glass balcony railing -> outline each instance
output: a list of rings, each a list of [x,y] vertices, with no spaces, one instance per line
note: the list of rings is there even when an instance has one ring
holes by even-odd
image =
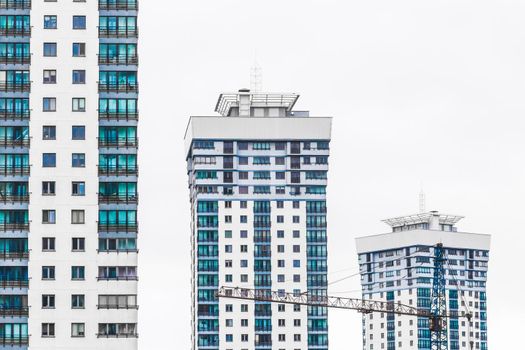
[[[0,137],[0,147],[28,147],[30,143],[30,139],[26,137],[17,139],[13,138]]]
[[[115,148],[124,147],[138,147],[138,138],[119,138],[113,139],[109,138],[99,138],[98,143],[99,147]]]
[[[25,55],[0,55],[0,64],[30,64],[31,62],[31,55],[27,54]]]
[[[98,63],[101,65],[137,65],[138,63],[138,56],[136,55],[117,55],[113,56],[105,55],[99,55],[98,58]]]
[[[136,0],[99,0],[99,4],[98,6],[99,10],[105,10],[103,11],[113,10],[134,11],[138,10],[138,1]]]
[[[0,251],[0,259],[5,260],[13,260],[28,259],[29,257],[29,252],[27,251],[10,251],[8,252],[4,251]],[[1,311],[1,307],[0,305],[0,309]]]
[[[29,342],[29,338],[28,336],[10,337],[1,337],[0,335],[0,345],[3,346],[18,346],[27,345]]]
[[[134,233],[138,232],[138,224],[136,223],[105,223],[99,222],[98,225],[98,232],[123,232]]]
[[[0,109],[0,119],[6,120],[10,119],[11,120],[29,120],[30,116],[30,110],[22,110],[4,109]]]
[[[138,83],[135,82],[131,83],[132,82],[124,83],[103,83],[99,82],[98,85],[98,91],[100,92],[117,93],[129,93],[138,92]],[[1,81],[0,83],[0,90],[1,88]]]
[[[98,173],[99,175],[106,176],[134,176],[138,175],[138,166],[129,166],[125,167],[115,166],[100,166],[99,164]]]
[[[25,176],[30,175],[30,165],[10,166],[0,165],[0,175],[9,176]]]
[[[137,38],[138,36],[138,28],[134,27],[113,28],[107,27],[99,27],[99,38]]]
[[[0,35],[2,36],[15,37],[27,37],[31,36],[31,29],[30,27],[26,27],[12,28],[0,27]]]
[[[7,317],[27,317],[28,315],[28,308],[27,306],[15,307],[6,306],[4,307],[0,307],[0,316]]]
[[[99,204],[137,204],[138,202],[138,196],[129,194],[128,195],[112,194],[103,194],[99,193]]]
[[[30,92],[31,84],[29,81],[24,82],[6,81],[0,81],[0,92]]]
[[[0,288],[24,288],[29,286],[29,281],[26,279],[0,279]],[[1,343],[2,339],[0,337],[0,345]]]

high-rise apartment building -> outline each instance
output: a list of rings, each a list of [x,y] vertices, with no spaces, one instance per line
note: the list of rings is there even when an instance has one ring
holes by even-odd
[[[137,83],[137,0],[0,0],[0,316],[0,347],[43,349],[135,349],[137,330],[137,251],[136,247],[137,225]]]
[[[383,220],[393,228],[391,233],[363,237],[356,240],[360,267],[363,298],[393,302],[430,310],[434,270],[434,248],[441,242],[445,253],[446,301],[447,313],[451,315],[447,320],[448,349],[455,350],[487,349],[487,311],[486,286],[489,255],[490,235],[458,232],[455,225],[463,217],[454,215],[447,215],[432,211],[431,212]],[[363,315],[363,342],[365,350],[393,349],[412,349],[431,350],[430,324],[428,318],[375,313]],[[472,313],[471,321],[462,316],[467,313]]]
[[[214,294],[219,286],[225,286],[255,289],[259,294],[271,290],[326,295],[327,284],[326,209],[326,194],[331,118],[310,117],[308,112],[292,110],[299,95],[284,93],[255,93],[240,89],[238,93],[221,94],[216,105],[217,116],[191,117],[185,136],[192,219],[192,349],[302,349],[328,350],[327,308],[242,301],[216,298]]]

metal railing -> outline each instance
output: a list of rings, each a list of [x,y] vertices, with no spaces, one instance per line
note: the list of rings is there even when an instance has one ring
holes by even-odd
[[[31,83],[29,82],[20,82],[4,81],[0,81],[0,91],[5,92],[30,92],[31,88]]]
[[[130,166],[126,167],[108,166],[101,166],[99,165],[98,169],[98,173],[99,175],[108,176],[134,176],[138,175],[138,167],[136,166],[132,167]]]
[[[129,138],[107,139],[103,139],[99,138],[98,143],[99,147],[109,147],[113,148],[126,147],[138,147],[138,138]]]
[[[27,336],[21,336],[19,337],[0,337],[0,345],[5,346],[12,346],[27,345],[29,342],[29,337]]]
[[[28,147],[30,144],[30,139],[28,138],[16,139],[12,138],[0,137],[0,147]]]
[[[138,28],[100,28],[99,26],[99,38],[137,38],[138,36]]]
[[[31,55],[27,54],[28,55],[18,56],[12,56],[4,55],[0,56],[0,64],[30,64],[31,62]]]
[[[30,118],[30,110],[22,110],[18,111],[12,110],[0,109],[0,119],[7,120],[9,119],[14,120],[22,120],[26,119],[29,120]]]
[[[125,121],[132,120],[138,120],[138,112],[129,112],[125,111],[121,112],[119,111],[114,112],[112,111],[99,111],[99,119],[102,120],[127,120]]]
[[[27,280],[0,280],[0,287],[3,288],[19,288],[28,287],[29,285],[29,281]],[[1,343],[1,338],[0,341]]]
[[[98,276],[97,279],[99,281],[136,281],[138,280],[138,276],[117,276],[113,277],[105,276]]]
[[[28,165],[24,166],[0,166],[0,175],[9,176],[21,176],[30,175],[30,167],[31,166]]]
[[[0,9],[31,9],[31,0],[0,0]]]
[[[5,260],[11,260],[28,259],[29,257],[29,252],[27,251],[21,251],[19,252],[0,252],[0,259]],[[1,311],[1,307],[0,309]]]
[[[109,195],[99,194],[98,196],[99,200],[99,204],[137,204],[138,202],[138,196],[136,195]]]
[[[138,305],[127,305],[109,304],[102,304],[104,305],[98,304],[97,307],[99,309],[137,309],[139,308]]]
[[[98,223],[98,232],[125,232],[134,233],[138,232],[138,224],[112,224]]]
[[[117,92],[117,93],[121,92],[123,93],[138,92],[138,83],[122,83],[124,84],[116,83],[118,84],[110,83],[100,83],[99,81],[98,86],[98,91],[101,92]]]
[[[98,63],[101,65],[137,65],[138,63],[138,56],[136,55],[127,55],[107,56],[99,55],[98,58]]]
[[[99,4],[98,6],[99,10],[117,10],[130,11],[134,11],[138,10],[138,1],[121,0],[113,1],[103,0],[99,0]]]
[[[4,308],[5,307],[0,307],[0,316],[7,317],[19,317],[28,316],[28,308],[26,305],[25,307],[21,307],[13,308],[8,307]]]
[[[0,192],[0,203],[15,203],[13,202],[28,203],[29,201],[29,194],[17,195],[19,194],[1,194]]]
[[[9,36],[14,37],[18,36],[27,37],[31,36],[31,28],[0,28],[0,35],[3,36]]]
[[[138,338],[138,334],[134,333],[130,334],[126,333],[113,334],[101,333],[97,333],[97,337],[100,338]]]

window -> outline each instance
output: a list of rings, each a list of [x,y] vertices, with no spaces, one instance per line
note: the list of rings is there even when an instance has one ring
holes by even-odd
[[[296,268],[300,268],[300,260],[293,260],[293,267]]]
[[[43,100],[43,111],[46,112],[52,112],[56,111],[56,98],[52,97],[44,97]]]
[[[284,201],[278,200],[280,201],[275,202],[277,203],[277,208],[281,209],[284,208]]]
[[[74,224],[84,224],[85,222],[85,211],[83,210],[72,210],[71,213],[71,223]]]
[[[225,234],[225,238],[232,238],[232,232],[231,230],[227,230],[223,233]]]
[[[72,53],[73,57],[84,57],[85,55],[86,44],[84,43],[73,43]]]
[[[248,304],[241,304],[241,312],[248,312]]]
[[[278,215],[277,218],[277,223],[284,223],[284,216],[280,215]]]
[[[42,266],[42,279],[45,280],[54,280],[55,278],[55,267],[53,266]]]
[[[45,15],[44,18],[44,29],[56,29],[57,27],[57,16],[55,15]]]
[[[300,238],[300,231],[298,230],[293,230],[293,238]]]
[[[46,84],[56,84],[56,70],[44,70],[43,73],[43,83]]]
[[[293,252],[295,253],[299,253],[300,251],[300,245],[293,245]]]
[[[300,223],[300,216],[293,216],[293,223]]]
[[[233,335],[231,334],[226,334],[225,338],[226,342],[233,342]]]
[[[278,230],[277,233],[277,238],[284,238],[284,230]]]
[[[71,269],[71,279],[74,280],[84,280],[85,278],[85,267],[83,266],[72,266]]]
[[[72,238],[72,251],[77,252],[81,252],[85,251],[85,238]]]
[[[240,222],[243,223],[247,223],[247,216],[245,215],[241,215],[240,218]]]
[[[232,245],[225,245],[225,253],[232,253]]]
[[[243,268],[247,268],[248,266],[248,260],[243,259],[241,260],[240,261],[240,267]]]
[[[71,326],[71,337],[84,337],[85,335],[85,324],[83,323],[72,323]]]
[[[72,140],[85,140],[85,126],[72,126]]]
[[[53,237],[43,237],[42,240],[42,251],[55,251],[55,238]]]
[[[242,209],[246,209],[247,207],[247,201],[240,201],[240,206]]]
[[[248,251],[248,246],[246,245],[241,245],[240,248],[241,253],[247,253]]]
[[[248,234],[247,230],[241,230],[240,233],[240,238],[247,238]]]
[[[43,126],[43,140],[55,140],[56,138],[56,127],[54,126]]]
[[[86,82],[86,71],[84,70],[73,70],[72,75],[72,83],[75,84],[85,84]]]
[[[73,29],[86,29],[86,16],[73,16]]]
[[[54,153],[44,153],[42,156],[42,166],[45,167],[56,167],[56,154]]]
[[[72,195],[75,196],[84,196],[85,194],[85,182],[72,182]]]
[[[42,308],[55,308],[55,295],[42,295]]]
[[[300,207],[300,202],[298,201],[293,201],[293,208],[295,209],[299,209]]]
[[[73,153],[72,156],[72,167],[85,167],[85,154],[83,153]]]
[[[43,181],[42,184],[42,195],[55,195],[55,182],[53,181]]]
[[[55,335],[55,324],[53,323],[42,323],[41,330],[42,331],[41,333],[42,337],[54,337]]]
[[[277,248],[278,253],[284,253],[285,249],[284,245],[278,245]]]
[[[74,309],[81,309],[85,308],[85,296],[83,295],[72,295],[71,304],[71,308]]]
[[[45,224],[55,224],[56,222],[56,211],[54,210],[42,210],[42,223]]]
[[[73,98],[72,101],[72,111],[77,112],[85,112],[86,108],[85,98]]]
[[[57,43],[54,43],[48,42],[43,44],[43,53],[44,57],[56,57],[57,55]]]

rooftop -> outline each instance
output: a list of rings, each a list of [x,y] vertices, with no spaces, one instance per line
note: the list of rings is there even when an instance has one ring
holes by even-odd
[[[455,225],[459,221],[465,217],[463,216],[454,215],[446,214],[441,214],[435,211],[428,212],[410,215],[397,217],[392,218],[383,220],[381,221],[393,227],[398,227],[402,226],[418,224],[423,223],[430,223],[431,219],[437,217],[439,218],[439,223],[446,225]]]
[[[215,111],[224,116],[230,116],[232,108],[239,108],[243,97],[248,99],[250,107],[259,108],[285,108],[287,112],[291,112],[300,95],[293,93],[274,93],[252,92],[248,89],[241,89],[237,92],[227,93],[221,93],[216,104]]]

